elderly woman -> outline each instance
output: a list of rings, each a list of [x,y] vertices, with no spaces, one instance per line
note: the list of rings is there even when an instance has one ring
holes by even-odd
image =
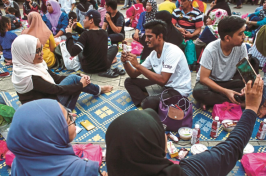
[[[102,93],[106,93],[112,91],[112,86],[99,86],[94,84],[90,82],[90,77],[86,75],[80,74],[80,76],[74,74],[67,76],[60,76],[47,69],[47,64],[43,60],[43,54],[42,49],[43,47],[39,39],[33,36],[24,34],[26,35],[21,35],[15,39],[12,45],[13,73],[12,77],[12,81],[22,104],[31,101],[38,99],[47,98],[54,99],[58,100],[61,104],[67,107],[72,110],[74,109],[76,103],[80,93],[85,92],[96,96]]]
[[[46,0],[47,11],[46,15],[42,16],[42,18],[45,23],[52,32],[55,38],[61,36],[65,33],[65,29],[67,28],[68,24],[68,15],[60,10],[60,6],[58,2],[54,0],[48,0],[47,2]]]
[[[30,14],[29,12],[28,18],[29,28],[22,31],[22,34],[28,34],[38,38],[43,46],[43,58],[49,68],[53,67],[56,61],[56,59],[53,52],[54,52],[56,46],[55,42],[54,37],[52,34],[52,33],[43,21],[39,13],[35,12],[31,12]]]
[[[16,11],[15,15],[17,18],[21,18],[21,16],[18,3],[12,0],[2,0],[2,1],[4,5],[5,12],[7,12],[7,9],[10,7],[12,7],[16,9]]]
[[[46,176],[56,175],[91,176],[97,176],[99,169],[99,163],[96,161],[81,159],[75,155],[71,143],[74,139],[76,135],[75,119],[72,113],[55,100],[43,99],[30,102],[20,107],[15,114],[10,128],[10,132],[7,139],[7,143],[8,147],[16,156],[12,164],[12,175],[18,175],[23,176],[30,175],[35,176],[39,175]],[[107,174],[103,173],[104,176]]]
[[[256,113],[262,100],[263,82],[260,76],[258,76],[252,88],[250,80],[245,88],[246,96],[246,109],[237,125],[230,135],[227,140],[204,152],[181,160],[179,165],[173,164],[172,162],[165,158],[166,154],[165,152],[166,144],[165,131],[159,117],[155,111],[151,109],[147,109],[139,111],[131,111],[122,115],[113,121],[108,128],[106,134],[106,141],[107,149],[106,158],[108,174],[110,176],[166,176],[192,176],[196,175],[205,176],[222,176],[226,175],[234,168],[237,161],[242,157],[244,148],[248,142],[251,136],[257,116]]]

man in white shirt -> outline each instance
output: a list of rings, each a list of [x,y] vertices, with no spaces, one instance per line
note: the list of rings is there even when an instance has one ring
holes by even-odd
[[[191,92],[191,74],[188,67],[187,61],[184,54],[180,48],[175,45],[169,43],[164,41],[166,34],[166,25],[164,21],[158,20],[153,21],[149,22],[144,25],[146,38],[145,39],[149,48],[153,49],[153,50],[143,63],[139,64],[136,56],[130,53],[122,53],[121,59],[124,65],[126,71],[130,77],[125,80],[125,87],[129,93],[131,97],[133,102],[136,106],[140,106],[140,104],[143,109],[147,108],[151,108],[157,111],[160,99],[160,95],[156,96],[148,96],[144,92],[146,91],[145,87],[150,85],[157,84],[165,88],[174,88],[165,94],[164,93],[164,98],[171,97],[175,95],[179,95],[188,96]],[[142,73],[148,79],[140,78],[136,78]],[[148,70],[153,68],[154,72]]]
[[[68,15],[71,10],[72,12],[75,7],[76,0],[58,0],[59,3],[59,5],[60,3],[62,10],[63,8]]]

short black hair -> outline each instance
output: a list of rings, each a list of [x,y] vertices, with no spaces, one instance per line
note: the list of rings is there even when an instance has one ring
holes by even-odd
[[[15,8],[11,7],[9,7],[8,10],[9,13],[16,13],[17,10]]]
[[[75,12],[71,11],[68,15],[69,20],[70,19],[73,18],[73,19],[77,19],[77,14]]]
[[[101,19],[95,19],[92,17],[88,16],[89,20],[92,19],[93,19],[94,25],[99,27],[99,25],[101,21]]]
[[[245,25],[246,21],[243,19],[239,17],[235,16],[228,16],[224,18],[218,23],[218,32],[220,36],[221,40],[224,40],[224,38],[227,34],[228,35],[232,37],[233,37],[233,34]]]
[[[164,21],[155,19],[156,20],[153,20],[144,24],[144,28],[146,29],[150,29],[152,30],[152,34],[153,32],[156,36],[156,38],[159,34],[163,34],[163,38],[164,40],[166,39],[167,27],[166,23]]]
[[[117,4],[116,0],[110,0],[106,1],[106,6],[109,7],[110,7],[114,10],[118,9],[117,8]]]

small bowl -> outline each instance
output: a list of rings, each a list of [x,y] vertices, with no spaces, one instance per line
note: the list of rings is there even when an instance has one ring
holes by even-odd
[[[224,123],[228,123],[229,122],[233,123],[233,120],[223,120],[222,122],[223,129],[228,132],[231,132],[234,128],[235,127],[231,127],[225,128],[225,126],[223,124]]]
[[[190,140],[192,135],[192,129],[188,127],[181,127],[178,131],[180,138],[184,140]]]
[[[254,148],[249,142],[245,147],[243,151],[243,154],[249,154],[254,152]]]

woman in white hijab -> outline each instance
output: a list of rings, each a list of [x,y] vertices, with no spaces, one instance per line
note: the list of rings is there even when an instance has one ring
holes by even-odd
[[[12,7],[16,9],[16,11],[15,15],[17,18],[21,18],[21,16],[18,3],[12,0],[2,0],[3,4],[4,4],[4,8],[7,15],[7,11],[9,7]]]
[[[12,45],[11,50],[13,62],[13,70],[12,81],[22,104],[34,100],[44,98],[49,98],[58,100],[62,104],[72,110],[74,109],[76,103],[80,93],[84,92],[95,95],[99,95],[101,93],[106,93],[111,91],[113,87],[111,86],[99,86],[91,83],[89,76],[83,74],[77,75],[73,74],[68,76],[60,76],[56,74],[49,70],[42,56],[43,56],[42,47],[43,47],[38,38],[30,35],[21,35],[15,39]]]

